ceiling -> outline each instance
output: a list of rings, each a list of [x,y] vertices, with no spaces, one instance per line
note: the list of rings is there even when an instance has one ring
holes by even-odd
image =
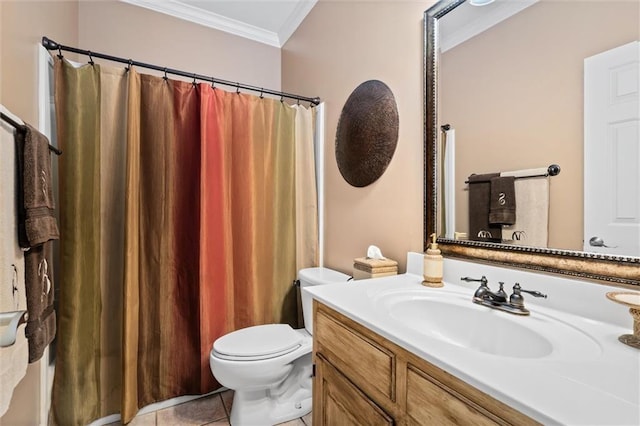
[[[202,0],[198,1],[190,0],[120,0],[127,3],[149,9],[212,28],[276,47],[282,47],[315,5],[318,0]]]

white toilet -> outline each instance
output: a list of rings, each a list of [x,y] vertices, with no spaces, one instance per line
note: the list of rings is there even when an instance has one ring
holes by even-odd
[[[273,324],[250,327],[232,332],[219,338],[214,342],[210,357],[210,366],[213,374],[220,384],[235,391],[230,418],[231,426],[275,425],[308,414],[312,406],[312,363],[311,359],[312,343],[312,298],[301,291],[305,328],[296,330],[285,324]],[[325,268],[307,268],[299,271],[298,275],[300,287],[329,284],[339,282],[346,283],[350,276]]]

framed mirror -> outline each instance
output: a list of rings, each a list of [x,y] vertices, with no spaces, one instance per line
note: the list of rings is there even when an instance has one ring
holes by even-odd
[[[426,11],[424,17],[425,33],[425,173],[424,240],[426,249],[431,234],[436,233],[442,252],[448,256],[556,273],[640,287],[640,124],[639,24],[640,3],[624,1],[593,2],[577,0],[562,2],[547,0],[491,1],[485,6],[474,6],[463,0],[442,0]],[[524,183],[541,182],[544,210],[539,211],[540,201],[530,205],[518,195],[514,208],[517,218],[544,218],[542,223],[535,222],[545,232],[531,231],[518,233],[512,229],[516,223],[499,224],[498,235],[476,234],[472,216],[482,210],[477,203],[477,178],[487,175],[502,185],[503,177],[512,176],[516,192],[525,195]],[[603,67],[617,70],[615,76],[604,76],[614,85],[605,89],[591,89],[594,74],[601,79],[602,57],[606,63],[621,50],[635,56],[622,58],[619,65]],[[626,105],[633,115],[598,124],[601,117],[611,115],[601,109],[598,96]],[[607,205],[607,224],[632,242],[616,242],[605,228],[589,228],[593,215]],[[600,151],[592,145],[601,139],[602,128],[613,150]],[[596,197],[594,187],[606,181],[609,185],[622,182],[620,187],[606,187],[602,196]]]

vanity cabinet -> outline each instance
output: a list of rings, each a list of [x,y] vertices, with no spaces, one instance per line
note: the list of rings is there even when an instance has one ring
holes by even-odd
[[[535,421],[422,359],[314,299],[314,355],[315,373],[313,395],[313,422],[314,426],[353,425],[425,425],[429,424],[448,425],[534,425]]]

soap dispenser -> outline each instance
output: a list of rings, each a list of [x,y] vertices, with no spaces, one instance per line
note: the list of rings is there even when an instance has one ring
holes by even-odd
[[[436,234],[434,233],[430,236],[432,240],[424,256],[423,275],[423,280],[422,284],[429,287],[443,287],[442,277],[443,279],[443,258],[436,242]]]

